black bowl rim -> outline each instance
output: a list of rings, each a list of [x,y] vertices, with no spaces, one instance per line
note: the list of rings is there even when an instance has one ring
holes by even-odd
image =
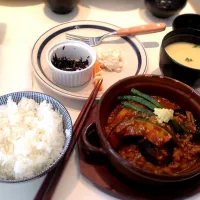
[[[147,74],[142,74],[144,75],[140,75],[132,76],[122,79],[114,84],[109,88],[106,91],[101,98],[99,103],[98,106],[97,111],[96,122],[97,132],[100,138],[101,144],[105,150],[104,146],[106,146],[106,153],[110,155],[111,153],[113,157],[118,160],[117,162],[121,164],[125,167],[127,171],[131,172],[136,175],[152,181],[154,181],[158,183],[165,183],[180,182],[191,179],[191,178],[195,177],[200,174],[200,169],[193,170],[184,175],[182,174],[169,175],[161,174],[157,174],[149,172],[132,165],[125,159],[119,156],[117,152],[113,149],[111,145],[106,138],[103,133],[103,131],[100,125],[100,120],[98,117],[98,113],[100,113],[100,105],[102,104],[102,100],[105,99],[105,96],[112,91],[115,86],[120,85],[122,81],[123,82],[127,80],[139,77],[148,77],[166,79],[169,81],[183,85],[183,86],[188,88],[191,92],[191,94],[194,94],[200,96],[200,93],[196,91],[191,87],[184,83],[175,79],[161,75]]]
[[[55,102],[57,102],[68,115],[70,123],[70,133],[71,131],[70,137],[68,143],[68,144],[63,150],[58,158],[49,166],[40,172],[33,176],[27,178],[21,179],[0,179],[0,183],[20,183],[29,181],[37,179],[42,177],[48,173],[56,167],[63,158],[65,154],[68,149],[69,145],[71,141],[72,135],[72,120],[70,115],[68,111],[62,103],[53,97],[49,95],[40,92],[30,91],[16,91],[18,92],[13,92],[3,95],[0,96],[0,98],[5,97],[11,96],[15,94],[30,93],[38,95],[42,95],[47,97],[51,99]],[[65,140],[65,144],[64,145],[66,144],[67,140]]]
[[[156,8],[158,10],[168,12],[177,12],[184,8],[187,2],[187,0],[183,0],[181,4],[178,8],[174,9],[173,8],[169,9],[162,8],[155,6],[153,7]],[[170,14],[164,13],[170,16],[174,14]],[[150,1],[146,0],[144,1],[148,3]]]
[[[187,27],[185,27],[177,28],[177,24],[176,26],[177,23],[177,20],[179,20],[184,17],[188,17],[186,16],[191,17],[196,17],[197,19],[197,16],[200,20],[200,14],[190,13],[185,13],[187,14],[182,14],[177,16],[173,21],[172,26],[174,30],[179,29],[183,29]],[[200,30],[200,29],[190,28],[188,29],[191,29]],[[200,22],[199,23],[200,25]]]
[[[162,41],[161,46],[161,47],[166,54],[170,59],[171,60],[175,63],[181,67],[183,67],[183,68],[198,72],[200,72],[200,69],[192,68],[187,66],[180,63],[175,60],[170,56],[169,55],[166,51],[164,46],[164,42],[166,42],[169,38],[175,37],[179,35],[187,35],[189,36],[190,34],[186,32],[192,31],[200,34],[200,31],[200,30],[189,28],[179,28],[181,29],[176,29],[169,32],[165,35]],[[173,33],[175,33],[178,32],[177,35],[173,35],[172,37],[170,35]],[[199,38],[200,41],[200,35],[199,36],[195,36]]]

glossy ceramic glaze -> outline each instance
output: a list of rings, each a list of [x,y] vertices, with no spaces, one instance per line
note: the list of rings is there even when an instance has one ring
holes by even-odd
[[[79,0],[47,0],[48,3],[52,11],[58,14],[66,14],[72,11],[74,7],[78,4]]]
[[[145,93],[152,95],[156,95],[164,97],[174,102],[183,108],[191,110],[197,118],[200,118],[200,94],[190,87],[176,80],[169,78],[161,76],[153,75],[140,75],[129,77],[118,82],[109,88],[105,93],[100,100],[97,110],[96,121],[97,132],[100,139],[101,147],[98,152],[99,153],[103,152],[109,160],[112,165],[124,176],[132,180],[150,184],[159,184],[177,182],[187,180],[195,176],[200,173],[200,158],[194,166],[183,173],[181,173],[178,175],[157,175],[143,170],[133,166],[127,161],[119,156],[117,152],[113,149],[108,141],[105,136],[105,126],[106,126],[108,117],[111,112],[119,102],[116,100],[117,96],[124,95],[129,93],[131,88],[135,88]],[[89,150],[97,151],[89,143]]]
[[[176,14],[177,13],[186,5],[187,1],[188,0],[180,0],[177,4],[177,1],[161,0],[145,0],[145,4],[148,10],[155,16],[161,18],[167,18]],[[169,3],[172,5],[169,7],[164,6],[159,6],[159,4],[165,4],[165,2]]]
[[[191,86],[197,86],[200,78],[200,70],[191,68],[183,65],[177,62],[170,57],[167,53],[165,49],[166,46],[173,43],[178,42],[188,42],[198,44],[200,44],[200,31],[198,31],[194,29],[178,29],[170,32],[164,37],[161,45],[160,52],[160,59],[159,63],[160,69],[163,74],[163,75],[174,78],[187,84]]]
[[[174,30],[175,29],[186,28],[190,28],[200,30],[200,15],[196,14],[182,14],[175,18],[172,24]]]

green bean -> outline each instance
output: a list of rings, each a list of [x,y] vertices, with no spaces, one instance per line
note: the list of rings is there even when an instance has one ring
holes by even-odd
[[[142,108],[139,107],[135,105],[125,101],[126,102],[121,102],[122,105],[128,108],[135,110],[144,114],[150,115],[150,116],[154,115],[154,113],[146,109]]]
[[[130,94],[130,96],[126,95],[127,96],[120,96],[116,99],[123,100],[131,100],[139,103],[151,109],[151,110],[155,110],[153,109],[157,107],[156,106],[152,104],[152,103],[148,101],[143,98],[135,96],[131,96]]]
[[[148,95],[145,94],[133,88],[131,89],[131,93],[133,93],[135,95],[142,97],[147,100],[151,102],[153,104],[158,108],[162,108],[164,107],[160,104],[153,98]]]

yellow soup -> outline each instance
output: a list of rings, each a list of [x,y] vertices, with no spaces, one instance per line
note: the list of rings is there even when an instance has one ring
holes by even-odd
[[[186,66],[197,69],[200,69],[200,45],[193,44],[193,43],[182,42],[178,42],[176,43],[175,43],[168,45],[165,49],[169,56],[177,62]]]

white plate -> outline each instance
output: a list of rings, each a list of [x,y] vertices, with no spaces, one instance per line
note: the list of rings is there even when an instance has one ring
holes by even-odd
[[[46,52],[49,47],[58,42],[65,40],[65,36],[66,32],[68,33],[85,36],[97,36],[119,29],[117,26],[110,24],[102,22],[94,21],[75,21],[73,22],[65,23],[52,28],[43,34],[36,42],[33,48],[32,55],[32,61],[34,72],[39,81],[41,81],[47,87],[59,94],[65,96],[72,98],[79,99],[87,99],[89,96],[94,86],[92,78],[88,83],[80,87],[74,88],[66,88],[58,85],[53,82],[50,70],[47,63],[46,56]],[[97,99],[99,99],[107,88],[108,88],[117,81],[126,77],[145,73],[147,69],[148,61],[146,52],[143,46],[136,37],[111,37],[106,39],[98,46],[94,47],[96,51],[106,50],[110,48],[120,49],[123,55],[124,65],[123,71],[119,73],[113,72],[103,71],[103,90],[98,94]]]

